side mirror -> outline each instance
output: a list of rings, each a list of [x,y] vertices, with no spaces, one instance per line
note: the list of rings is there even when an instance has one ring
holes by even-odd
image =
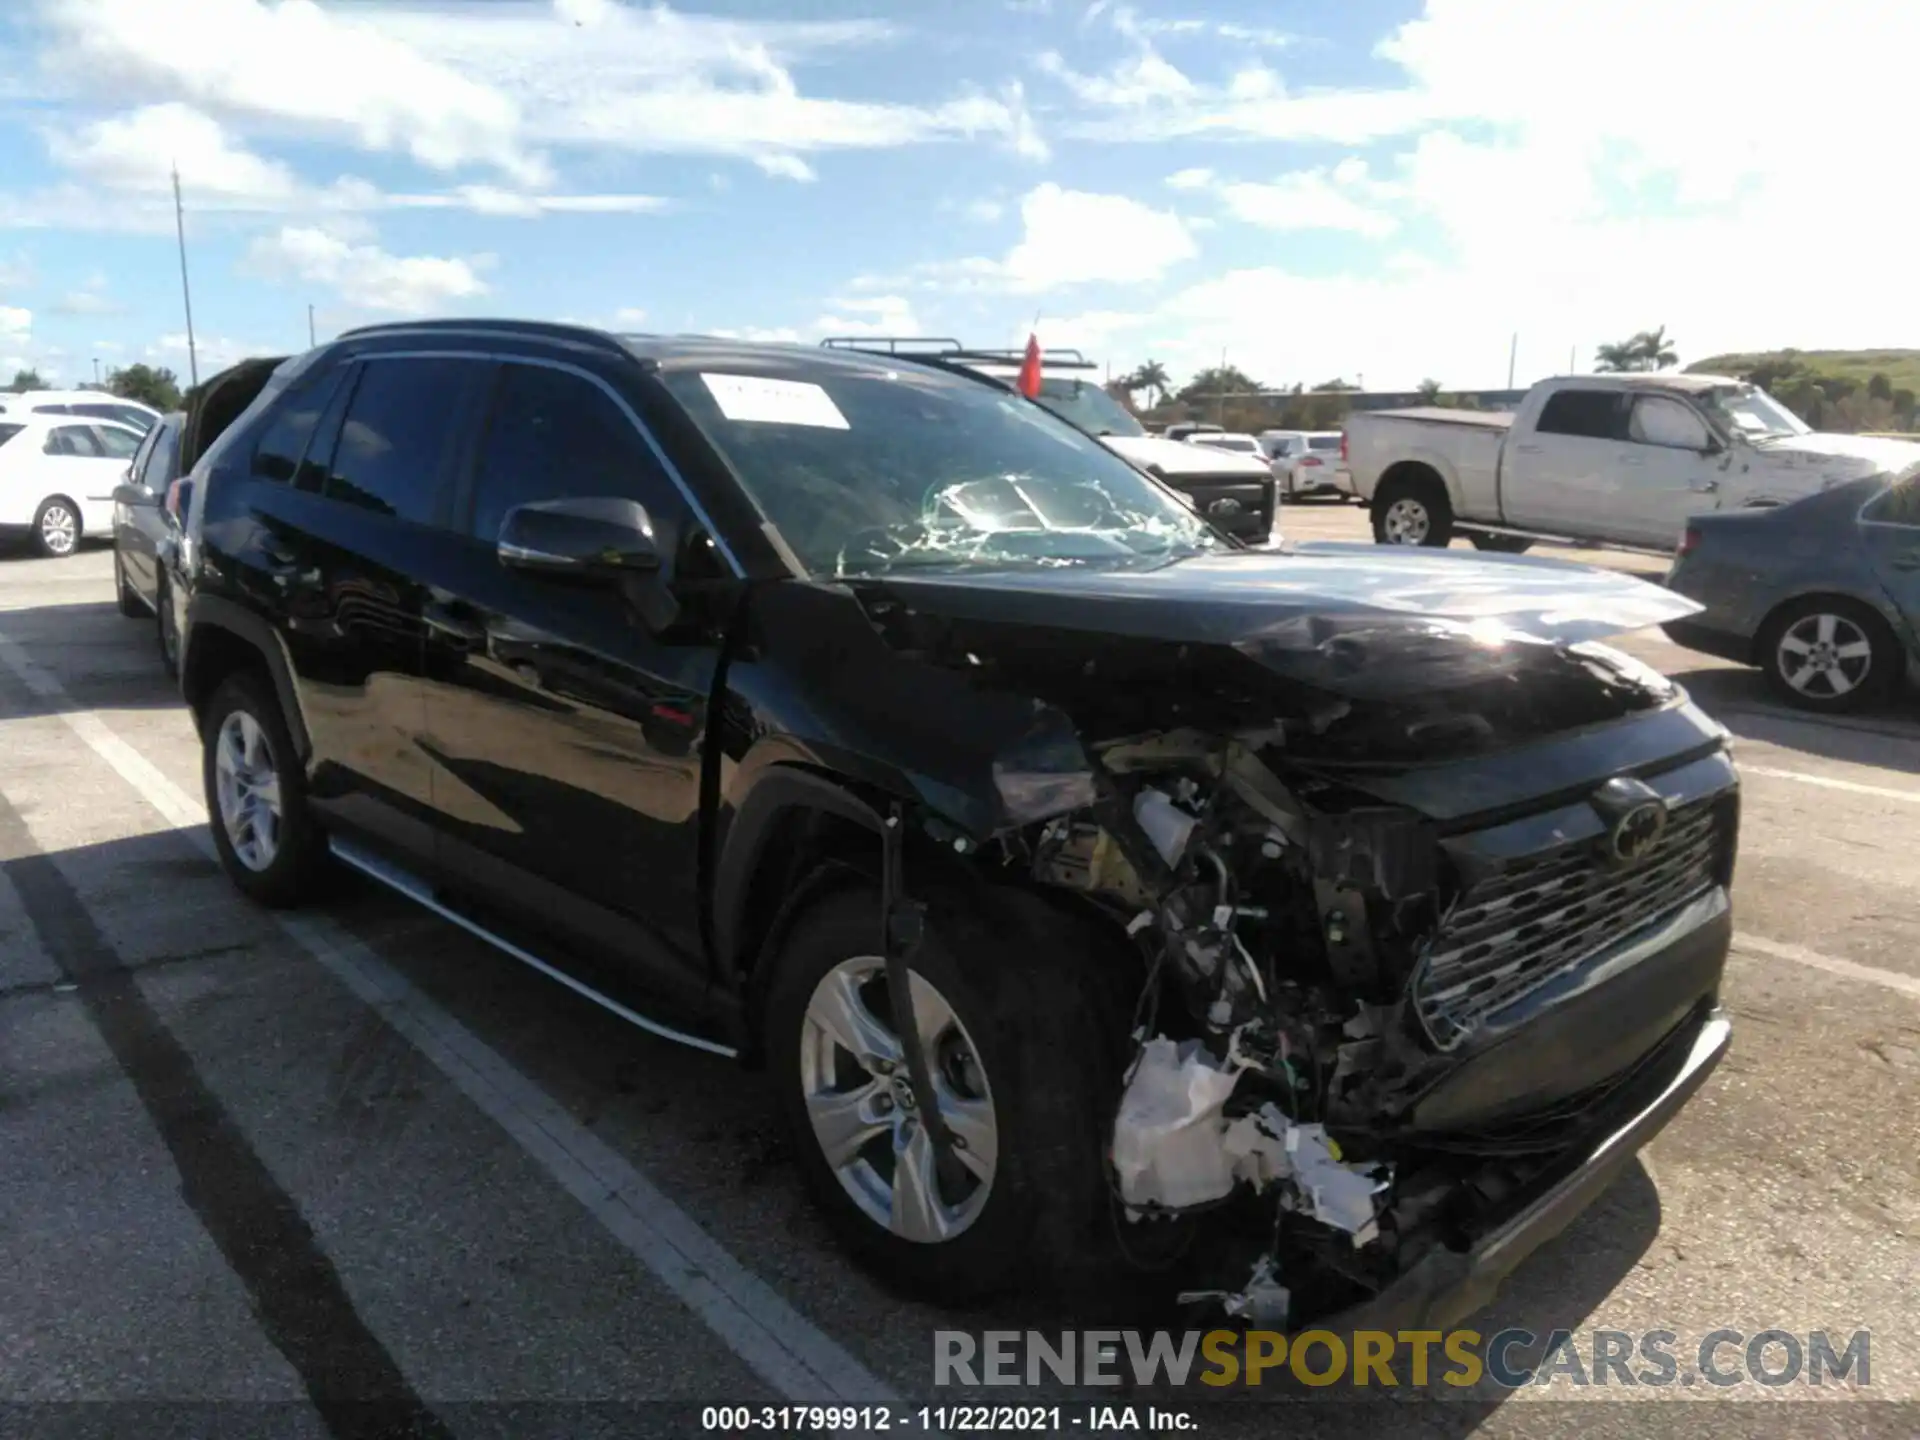
[[[156,503],[156,498],[150,491],[131,483],[123,482],[115,487],[112,498],[116,504],[132,507],[150,506]]]
[[[537,574],[603,579],[658,572],[662,564],[650,517],[644,507],[634,500],[608,497],[577,497],[520,505],[508,511],[498,532],[496,552],[501,565]]]

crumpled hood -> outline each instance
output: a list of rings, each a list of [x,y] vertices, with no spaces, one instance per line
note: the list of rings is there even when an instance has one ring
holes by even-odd
[[[1763,441],[1755,448],[1773,462],[1821,470],[1829,480],[1846,480],[1883,472],[1900,472],[1920,462],[1920,444],[1894,439],[1857,435],[1816,433]]]
[[[1270,477],[1272,472],[1268,464],[1255,456],[1219,450],[1155,436],[1125,436],[1110,435],[1099,437],[1102,444],[1140,467],[1153,467],[1169,479],[1192,475],[1222,476],[1243,474],[1252,477]]]
[[[1231,648],[1267,670],[1352,699],[1402,697],[1513,674],[1535,653],[1556,644],[1592,641],[1694,615],[1703,607],[1658,585],[1603,569],[1526,556],[1499,556],[1316,542],[1272,550],[1224,552],[1139,570],[1046,569],[879,577],[858,585],[920,615],[988,626],[1043,631],[1062,640],[1060,661],[1070,666],[1097,655],[1103,637]]]

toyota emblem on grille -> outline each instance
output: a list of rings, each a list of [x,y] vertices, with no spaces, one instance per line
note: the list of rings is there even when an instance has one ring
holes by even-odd
[[[1667,828],[1669,814],[1667,802],[1644,783],[1627,777],[1615,777],[1594,793],[1590,802],[1606,826],[1604,845],[1607,859],[1615,865],[1632,866],[1646,859],[1658,846]]]
[[[1239,515],[1244,507],[1238,499],[1231,497],[1224,497],[1214,501],[1208,506],[1207,513],[1212,516],[1224,519]]]

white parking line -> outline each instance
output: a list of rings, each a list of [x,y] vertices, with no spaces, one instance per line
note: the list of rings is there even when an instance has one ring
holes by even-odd
[[[1745,951],[1806,966],[1848,979],[1873,984],[1920,999],[1920,978],[1862,964],[1839,957],[1829,956],[1798,945],[1770,940],[1741,932],[1736,934],[1733,944],[1736,951]]]
[[[1778,778],[1817,787],[1920,804],[1920,790],[1905,790],[1850,781],[1740,762],[1738,768],[1741,774]]]
[[[801,1404],[891,1403],[896,1393],[755,1276],[642,1174],[347,930],[322,915],[274,915],[283,932],[392,1025],[507,1133],[758,1375],[782,1396]],[[214,854],[203,802],[183,791],[94,714],[77,709],[57,679],[11,639],[0,634],[0,662],[139,795],[210,859]]]

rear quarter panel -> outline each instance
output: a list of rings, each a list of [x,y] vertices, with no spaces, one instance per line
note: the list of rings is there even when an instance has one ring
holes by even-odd
[[[1382,476],[1394,464],[1410,461],[1428,466],[1441,477],[1456,515],[1493,522],[1498,520],[1497,477],[1504,430],[1474,423],[1430,420],[1390,413],[1353,414],[1348,421],[1349,463],[1356,496],[1370,502]]]

